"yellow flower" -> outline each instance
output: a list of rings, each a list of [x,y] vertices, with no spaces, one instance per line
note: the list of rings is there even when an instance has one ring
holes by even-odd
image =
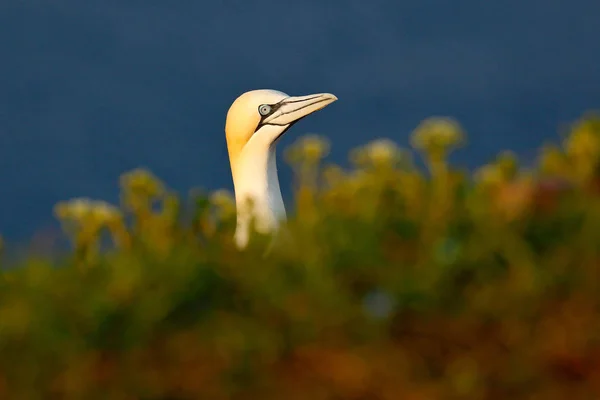
[[[600,159],[600,119],[596,117],[584,119],[576,124],[568,138],[564,141],[567,155],[572,166],[571,176],[578,182],[582,184],[593,178],[596,174]]]
[[[514,152],[510,151],[503,151],[497,158],[496,163],[505,178],[512,179],[517,172],[518,168],[518,162],[517,157]]]
[[[230,206],[234,206],[235,202],[234,198],[230,191],[224,189],[220,189],[213,192],[210,196],[210,201],[215,205],[223,206],[221,205]]]
[[[101,224],[108,223],[115,220],[121,218],[121,213],[119,209],[112,205],[106,202],[102,201],[95,201],[91,203],[91,212],[94,218]]]
[[[65,202],[59,202],[55,207],[55,212],[56,216],[60,219],[66,219],[78,221],[85,219],[90,214],[92,207],[92,201],[88,198],[75,198]]]
[[[330,186],[336,185],[343,181],[345,175],[343,169],[336,165],[329,165],[324,168],[322,173],[324,181]]]
[[[324,138],[317,135],[307,135],[299,139],[287,150],[285,155],[288,162],[293,164],[298,163],[307,162],[311,164],[317,162],[323,158],[329,153],[330,147],[329,142]]]
[[[463,144],[465,137],[464,133],[461,127],[454,119],[443,117],[432,117],[423,121],[414,131],[411,137],[411,143],[414,148],[427,151],[438,150],[447,150],[452,147],[457,147]]]
[[[147,196],[154,197],[163,194],[165,189],[161,181],[150,172],[140,167],[122,175],[120,179],[121,186],[126,190],[133,192],[142,193],[146,194]]]
[[[558,176],[566,174],[568,170],[568,164],[565,155],[558,147],[554,146],[545,146],[542,151],[540,162],[540,168],[542,172],[549,175],[558,175]]]
[[[354,163],[359,166],[387,166],[394,167],[399,163],[410,165],[412,161],[410,154],[406,151],[400,148],[390,139],[380,138],[369,143],[365,146],[354,150],[351,154],[351,158]]]
[[[236,206],[234,196],[229,191],[224,189],[220,189],[213,192],[210,196],[210,202],[220,210],[221,216],[229,216],[235,214],[236,210]]]
[[[58,203],[55,207],[55,214],[59,219],[66,220],[76,221],[81,223],[92,218],[98,223],[102,224],[120,217],[120,212],[115,206],[103,201],[95,201],[88,198],[75,198],[68,201]]]
[[[302,141],[302,146],[306,157],[312,160],[316,160],[320,159],[324,157],[329,153],[330,147],[329,142],[325,139],[321,137],[314,135],[310,135],[305,137]]]
[[[591,119],[576,123],[571,133],[565,142],[566,152],[573,157],[597,158],[600,153],[600,123]]]
[[[495,198],[495,206],[500,215],[507,220],[514,220],[519,218],[528,210],[531,205],[533,200],[534,191],[533,178],[524,175],[517,181],[507,182],[500,186]]]
[[[474,178],[476,182],[485,186],[494,186],[499,184],[504,181],[504,176],[502,171],[497,165],[489,164],[491,165],[486,165],[478,169],[474,174]]]

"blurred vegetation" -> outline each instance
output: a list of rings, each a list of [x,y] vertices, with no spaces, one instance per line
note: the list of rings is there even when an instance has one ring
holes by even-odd
[[[195,192],[183,201],[148,171],[136,170],[122,176],[120,206],[81,198],[58,204],[54,210],[73,246],[73,252],[57,258],[31,256],[17,266],[4,263],[0,278],[0,399],[361,399],[587,399],[600,398],[600,118],[588,114],[570,128],[561,146],[544,146],[535,165],[524,168],[513,153],[505,152],[473,174],[447,164],[448,154],[467,139],[460,126],[452,119],[432,118],[421,123],[410,140],[428,167],[423,172],[414,166],[410,152],[383,138],[351,152],[352,169],[322,164],[329,145],[320,137],[306,136],[285,152],[296,173],[294,214],[274,243],[257,235],[246,251],[234,248],[235,206],[230,192]]]

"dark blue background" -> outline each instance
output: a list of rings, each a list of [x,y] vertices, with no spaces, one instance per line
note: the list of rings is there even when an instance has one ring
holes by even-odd
[[[543,141],[558,139],[557,128],[600,104],[600,3],[596,0],[507,0],[494,2],[478,0],[350,0],[333,2],[311,0],[135,1],[55,1],[5,0],[0,2],[0,232],[13,240],[28,239],[37,229],[53,224],[52,206],[57,201],[83,195],[117,202],[118,174],[138,166],[147,166],[172,187],[184,193],[192,186],[232,188],[223,130],[226,111],[233,99],[246,90],[271,87],[295,95],[326,91],[336,94],[340,101],[296,125],[282,142],[285,147],[299,135],[313,131],[328,136],[333,144],[330,160],[344,162],[348,150],[373,138],[387,136],[406,146],[410,131],[426,116],[438,114],[456,116],[469,132],[470,146],[456,155],[456,160],[471,167],[488,160],[501,149],[511,148],[530,161]],[[290,172],[280,161],[283,190],[289,191]]]

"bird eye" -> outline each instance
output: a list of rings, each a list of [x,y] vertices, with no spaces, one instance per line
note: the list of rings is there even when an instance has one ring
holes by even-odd
[[[263,116],[264,116],[268,115],[271,111],[271,106],[267,105],[262,105],[260,106],[259,107],[259,113]]]

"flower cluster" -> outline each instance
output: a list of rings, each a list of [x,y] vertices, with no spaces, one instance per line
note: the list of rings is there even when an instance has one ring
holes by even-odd
[[[473,173],[449,164],[447,156],[467,139],[457,122],[447,118],[429,118],[415,129],[410,141],[427,166],[426,172],[413,163],[411,152],[388,139],[378,139],[350,152],[349,167],[327,164],[328,141],[312,134],[297,141],[285,154],[297,177],[293,204],[276,240],[252,241],[244,251],[233,246],[237,202],[229,191],[194,190],[190,201],[183,201],[152,173],[141,168],[122,175],[119,206],[84,198],[57,203],[55,211],[75,250],[49,259],[33,254],[15,262],[3,256],[0,274],[0,398],[229,399],[304,399],[531,399],[598,398],[600,310],[598,287],[600,265],[600,122],[591,114],[573,125],[561,144],[543,146],[536,163],[522,162],[514,152],[503,152]]]

